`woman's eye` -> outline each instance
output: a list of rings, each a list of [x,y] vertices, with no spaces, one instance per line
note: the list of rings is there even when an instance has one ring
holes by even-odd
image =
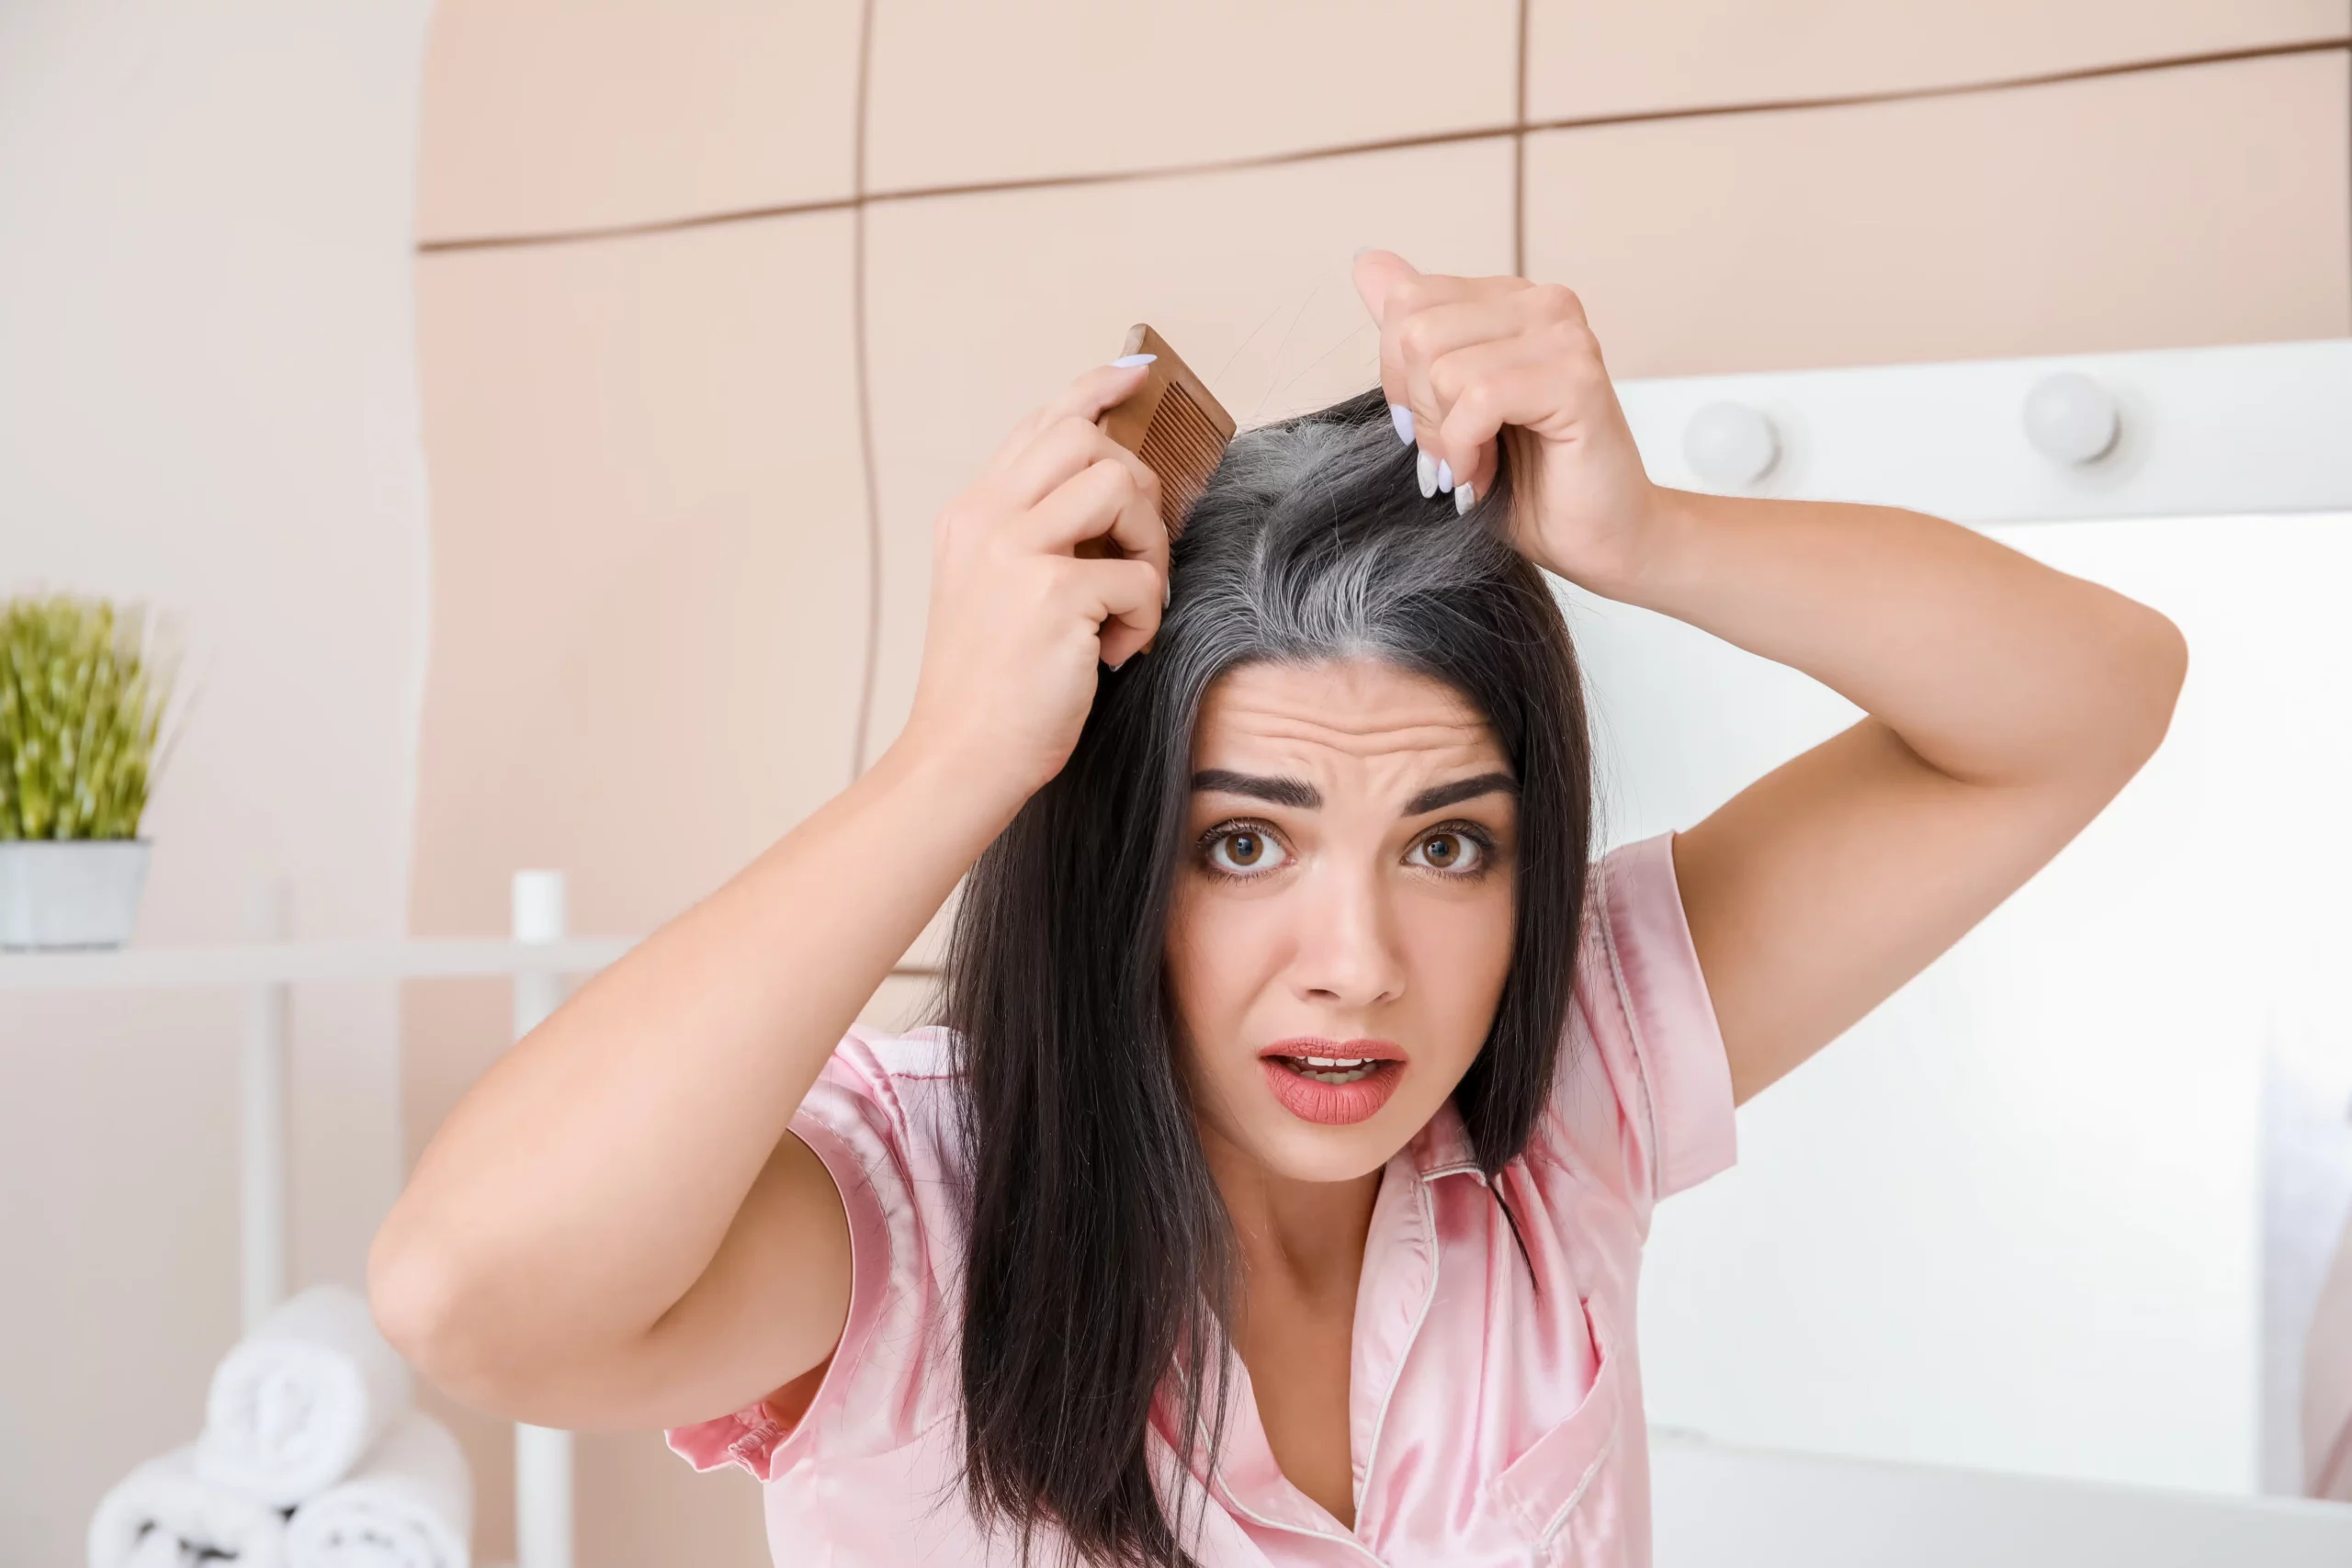
[[[1218,834],[1210,846],[1210,862],[1216,869],[1236,874],[1258,874],[1282,863],[1280,846],[1269,836],[1253,829],[1236,829]]]
[[[1463,872],[1482,865],[1484,858],[1484,847],[1464,833],[1445,832],[1431,835],[1419,842],[1416,850],[1424,857],[1418,863],[1442,871]]]

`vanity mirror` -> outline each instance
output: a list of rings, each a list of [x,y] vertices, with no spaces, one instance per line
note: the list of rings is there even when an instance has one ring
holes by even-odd
[[[1746,490],[1911,506],[1978,526],[2019,551],[2161,609],[2188,637],[2190,671],[2165,746],[2097,820],[1992,915],[1815,1061],[1741,1109],[1737,1167],[1659,1211],[1648,1251],[1642,1324],[1648,1406],[1658,1435],[2213,1495],[2352,1497],[2352,1267],[2341,1258],[2352,1201],[2352,1017],[2345,1004],[2352,838],[2352,648],[2344,604],[2352,547],[2352,343],[2319,342],[2038,362],[1988,362],[1627,384],[1623,400],[1657,479],[1697,489],[1687,427],[1742,406],[1776,434],[1779,459]],[[1695,822],[1749,780],[1857,720],[1861,711],[1816,682],[1671,620],[1559,585],[1593,696],[1606,838],[1614,842]],[[2117,426],[2101,457],[2062,461],[2042,446],[2054,379],[2078,404],[2102,403]]]

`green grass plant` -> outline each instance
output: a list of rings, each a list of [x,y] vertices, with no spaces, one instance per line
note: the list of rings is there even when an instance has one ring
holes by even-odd
[[[173,685],[175,661],[158,653],[143,608],[119,609],[107,600],[62,593],[41,593],[0,601],[0,840],[134,839],[161,760],[156,750],[158,728]]]

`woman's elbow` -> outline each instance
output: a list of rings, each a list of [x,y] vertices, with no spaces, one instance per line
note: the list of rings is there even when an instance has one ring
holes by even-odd
[[[378,1230],[368,1254],[366,1275],[368,1297],[376,1324],[388,1341],[413,1365],[430,1378],[450,1336],[457,1296],[453,1269],[443,1252],[413,1235],[413,1228],[400,1224],[398,1214]]]
[[[2137,661],[2146,691],[2141,737],[2146,757],[2154,754],[2168,732],[2187,678],[2190,652],[2186,637],[2171,619],[2153,610],[2148,616],[2147,647]]]
[[[498,1414],[517,1391],[503,1386],[498,1374],[503,1359],[488,1348],[492,1337],[482,1303],[483,1291],[453,1249],[404,1220],[397,1209],[372,1241],[367,1262],[367,1291],[372,1314],[383,1337],[424,1380],[464,1404]]]

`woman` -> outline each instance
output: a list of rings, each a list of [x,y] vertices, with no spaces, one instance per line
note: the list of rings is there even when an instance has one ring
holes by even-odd
[[[435,1135],[370,1256],[375,1310],[396,1344],[457,1398],[533,1423],[659,1427],[700,1468],[738,1461],[763,1479],[777,1562],[1089,1560],[1201,1563],[1647,1562],[1646,1453],[1634,1335],[1635,1269],[1655,1202],[1731,1163],[1733,1109],[1849,1027],[1997,905],[2093,818],[2159,744],[2186,669],[2184,643],[2162,615],[1954,525],[1900,509],[1710,498],[1649,483],[1575,295],[1518,279],[1437,277],[1369,251],[1356,278],[1381,331],[1381,393],[1239,438],[1170,554],[1151,475],[1093,425],[1140,378],[1132,366],[1091,371],[1023,423],[938,525],[924,669],[905,732],[863,779],[594,980],[489,1072]],[[1870,716],[1751,785],[1695,828],[1623,846],[1590,865],[1590,771],[1575,661],[1535,566],[1813,673]],[[896,1036],[850,1027],[857,1011],[965,874],[940,1025]],[[1107,534],[1114,559],[1073,553]]]

